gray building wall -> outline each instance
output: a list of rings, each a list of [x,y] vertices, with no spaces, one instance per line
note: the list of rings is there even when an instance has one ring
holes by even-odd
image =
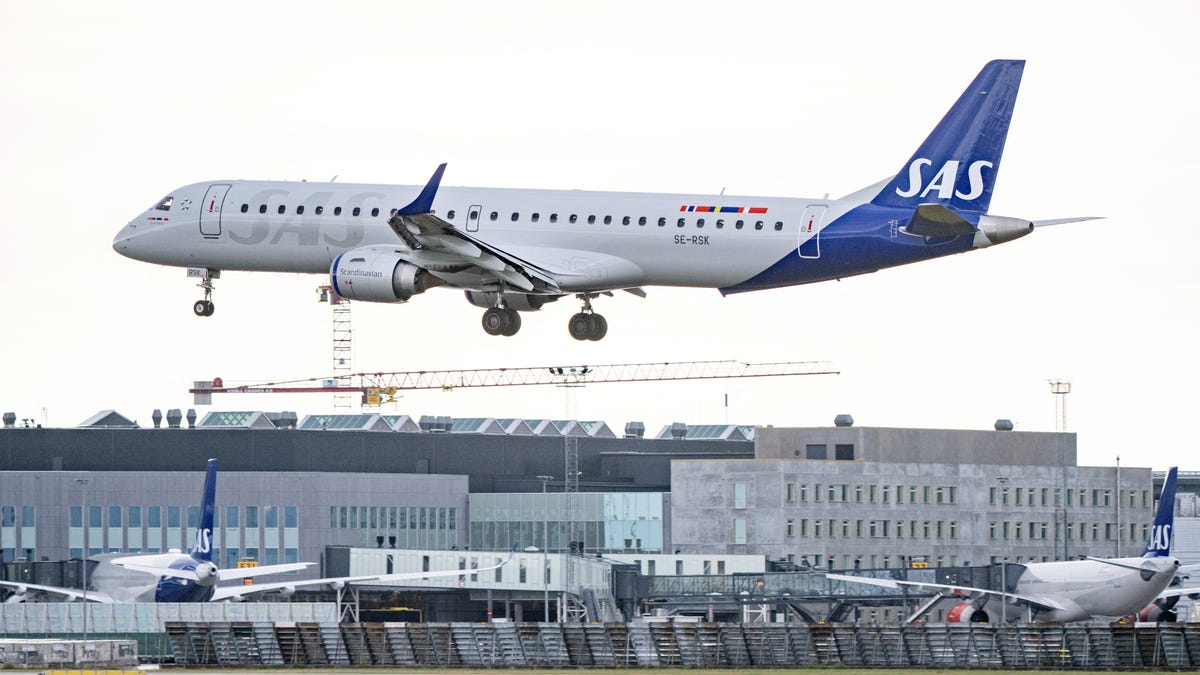
[[[1040,466],[1074,466],[1077,458],[1076,434],[1070,433],[855,427],[817,427],[811,428],[763,427],[756,430],[755,457],[762,459],[813,459],[807,456],[809,445],[826,445],[827,459],[834,459],[838,445],[853,446],[853,459],[878,462],[929,463],[949,462],[953,463]]]
[[[940,565],[985,564],[1007,557],[1014,562],[1062,559],[1082,555],[1107,556],[1140,554],[1153,516],[1151,469],[1121,468],[1119,489],[1113,468],[1070,467],[1064,473],[1056,467],[950,463],[932,464],[861,461],[765,460],[695,461],[672,462],[672,541],[681,551],[763,555],[838,567],[897,567],[914,558]],[[1118,516],[1117,493],[1122,501]]]
[[[287,548],[295,548],[298,560],[319,563],[326,544],[376,548],[379,536],[397,538],[397,548],[435,548],[466,547],[469,529],[467,476],[299,472],[218,472],[216,502],[218,513],[215,539],[222,554],[221,566],[231,566],[224,553],[235,547],[239,558],[254,557],[261,563],[285,561]],[[87,531],[87,549],[149,552],[151,548],[190,547],[195,528],[187,528],[187,510],[199,508],[204,471],[10,471],[0,473],[0,548],[6,556],[61,560],[83,549],[83,526],[78,520],[72,528],[71,508],[99,507],[101,522]],[[393,521],[392,515],[415,514],[418,526],[421,521],[419,509],[425,509],[425,527],[418,533]],[[168,508],[179,507],[182,518],[178,528],[168,526]],[[160,526],[156,529],[149,524],[150,507],[160,508]],[[257,526],[247,526],[246,507],[257,507]],[[295,507],[296,527],[288,529],[284,514],[289,507]],[[277,507],[275,528],[267,527],[266,508]],[[237,507],[238,528],[230,529],[230,507]],[[33,527],[22,526],[22,514],[33,510]],[[130,507],[138,507],[138,526],[130,526]],[[299,575],[303,578],[320,576],[318,567]],[[352,525],[349,521],[350,508],[358,518]],[[454,529],[450,529],[450,510],[454,511]],[[340,516],[344,508],[347,516],[344,527]],[[13,513],[12,523],[4,516]]]

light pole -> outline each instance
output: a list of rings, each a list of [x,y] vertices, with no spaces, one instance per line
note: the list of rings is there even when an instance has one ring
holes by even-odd
[[[86,643],[88,628],[88,608],[87,604],[88,576],[88,534],[89,526],[88,517],[87,494],[88,479],[75,479],[76,484],[81,485],[82,499],[82,517],[81,521],[83,525],[83,583],[82,587],[83,595],[83,604],[82,608],[83,618],[83,639]]]
[[[544,610],[544,622],[549,623],[549,601],[547,571],[548,571],[548,549],[549,545],[548,536],[548,511],[547,482],[555,478],[549,475],[538,475],[537,479],[541,480],[543,491],[543,566],[541,575],[543,582]]]

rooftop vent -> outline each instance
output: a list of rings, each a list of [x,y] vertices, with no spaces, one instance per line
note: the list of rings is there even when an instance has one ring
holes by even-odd
[[[195,428],[197,418],[197,414],[194,408],[189,408],[186,413],[185,418],[188,424],[188,428]]]
[[[684,439],[687,437],[688,429],[687,424],[680,422],[671,423],[670,431],[672,439]]]
[[[298,421],[297,413],[290,411],[280,411],[282,412],[267,413],[268,419],[274,424],[276,428],[283,429],[292,429],[296,428]]]
[[[637,421],[632,421],[625,424],[624,437],[627,438],[643,438],[645,431],[644,423]]]
[[[16,416],[14,412],[4,412],[3,415],[3,423],[5,428],[15,428]]]
[[[152,422],[154,428],[160,428],[163,417],[162,413],[160,409],[154,409],[151,416]]]
[[[838,414],[835,418],[834,423],[836,427],[852,427],[854,423],[853,417],[849,414]]]
[[[181,427],[181,422],[183,417],[180,409],[169,409],[167,412],[166,417],[169,428],[177,429]]]
[[[1011,431],[1015,428],[1013,422],[1009,419],[996,419],[994,426],[995,431]]]

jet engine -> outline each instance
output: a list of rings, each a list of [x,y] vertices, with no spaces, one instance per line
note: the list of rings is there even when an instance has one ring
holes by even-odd
[[[1178,616],[1174,609],[1181,596],[1172,596],[1172,597],[1156,600],[1140,611],[1136,616],[1138,622],[1177,622]]]
[[[946,617],[946,623],[989,623],[989,616],[985,610],[981,608],[976,608],[972,603],[962,603],[951,608]]]
[[[503,293],[502,298],[506,307],[519,311],[537,311],[546,303],[555,301],[562,296],[548,295],[536,295],[516,293]],[[497,306],[497,292],[464,291],[466,298],[472,305],[486,309]]]
[[[430,288],[442,285],[443,281],[421,268],[404,261],[391,247],[365,247],[347,252],[335,259],[330,271],[333,289],[340,295],[351,300],[391,303],[405,302],[414,295],[422,293]]]

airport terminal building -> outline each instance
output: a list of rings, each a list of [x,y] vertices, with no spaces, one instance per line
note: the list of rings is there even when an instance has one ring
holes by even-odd
[[[753,569],[946,567],[1138,554],[1147,538],[1156,494],[1151,468],[1077,467],[1075,434],[838,426],[805,428],[673,425],[646,439],[635,424],[621,437],[601,425],[547,420],[436,420],[422,425],[404,416],[323,416],[320,424],[258,413],[213,413],[192,428],[136,428],[115,414],[98,415],[91,426],[70,429],[0,428],[0,552],[5,560],[53,561],[111,552],[153,552],[188,547],[196,526],[203,468],[208,457],[218,458],[216,547],[221,565],[304,561],[322,563],[294,577],[383,572],[346,567],[348,558],[327,559],[330,550],[420,552],[536,550],[626,561],[645,577],[728,574]],[[523,572],[505,596],[508,602],[537,601],[552,576]],[[1183,473],[1179,492],[1197,492],[1200,475]],[[566,466],[577,466],[577,491],[563,484]],[[543,565],[533,558],[520,562],[520,570]]]

